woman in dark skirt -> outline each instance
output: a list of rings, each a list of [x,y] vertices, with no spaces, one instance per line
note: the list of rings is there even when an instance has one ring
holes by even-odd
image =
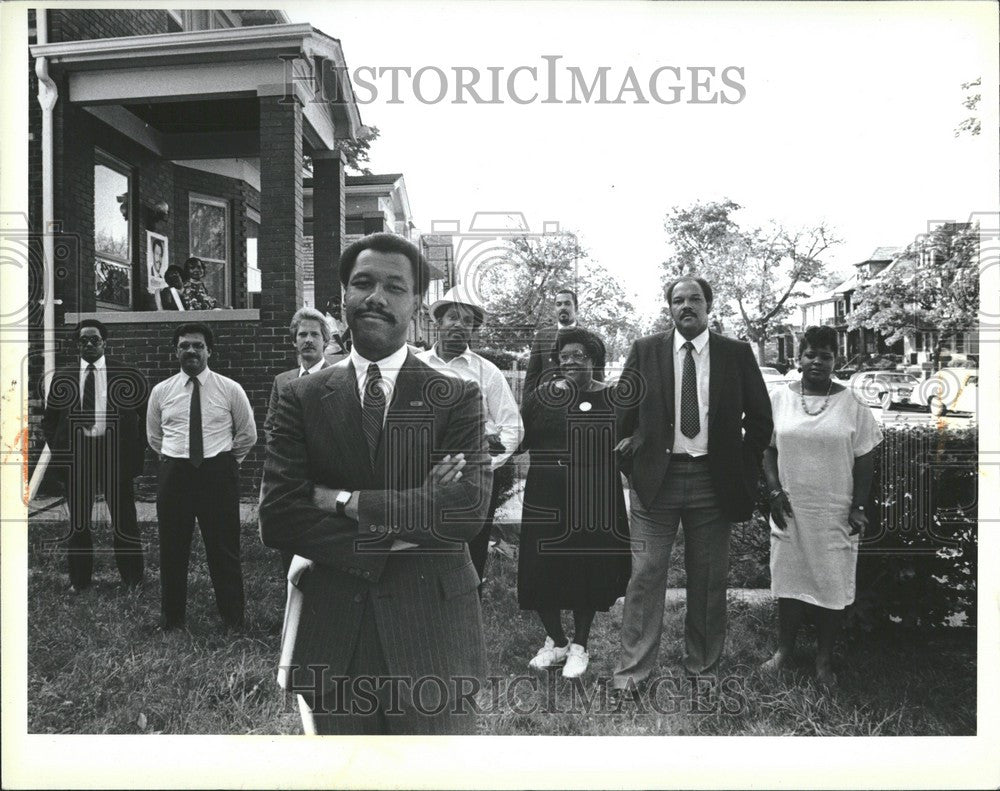
[[[564,376],[528,395],[521,410],[526,433],[522,447],[531,453],[522,514],[518,575],[518,596],[520,608],[537,611],[546,632],[545,643],[528,665],[537,669],[565,663],[562,675],[569,678],[581,676],[588,666],[587,639],[596,611],[607,611],[626,590],[630,572],[629,535],[622,486],[614,452],[618,439],[615,432],[614,390],[603,383],[605,348],[600,338],[587,330],[577,328],[559,333],[554,359]],[[574,630],[572,642],[563,633],[561,610],[573,610]]]

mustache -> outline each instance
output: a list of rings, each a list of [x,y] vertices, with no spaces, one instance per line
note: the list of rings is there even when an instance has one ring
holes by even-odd
[[[377,309],[366,309],[357,312],[356,317],[361,318],[368,316],[375,316],[393,324],[396,323],[394,317],[384,312]]]

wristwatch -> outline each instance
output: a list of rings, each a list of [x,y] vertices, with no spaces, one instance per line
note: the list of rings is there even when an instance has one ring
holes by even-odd
[[[341,490],[338,494],[335,501],[336,512],[337,516],[346,517],[345,507],[350,500],[353,494],[351,491]]]
[[[864,512],[866,509],[864,505],[852,505],[852,510],[858,510]]]

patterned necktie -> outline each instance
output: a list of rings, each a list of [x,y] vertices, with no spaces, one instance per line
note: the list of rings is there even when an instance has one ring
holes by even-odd
[[[82,407],[85,427],[92,428],[96,423],[96,370],[93,363],[89,363],[86,370],[84,385]]]
[[[378,449],[384,419],[386,400],[382,385],[382,379],[379,367],[372,362],[368,367],[367,379],[364,390],[364,399],[362,413],[362,428],[367,441],[372,465],[374,464]]]
[[[681,387],[681,409],[680,422],[682,434],[686,437],[693,438],[699,433],[700,427],[696,374],[696,370],[693,355],[693,344],[689,340],[681,346],[686,350],[686,356],[684,360]]]
[[[199,380],[195,377],[190,377],[192,389],[189,417],[189,460],[195,467],[199,467],[203,460],[203,450],[202,419]]]

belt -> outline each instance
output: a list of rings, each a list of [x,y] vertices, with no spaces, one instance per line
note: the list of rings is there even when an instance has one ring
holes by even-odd
[[[708,455],[694,456],[682,453],[672,453],[670,459],[671,463],[677,462],[690,463],[706,463],[708,460]]]

